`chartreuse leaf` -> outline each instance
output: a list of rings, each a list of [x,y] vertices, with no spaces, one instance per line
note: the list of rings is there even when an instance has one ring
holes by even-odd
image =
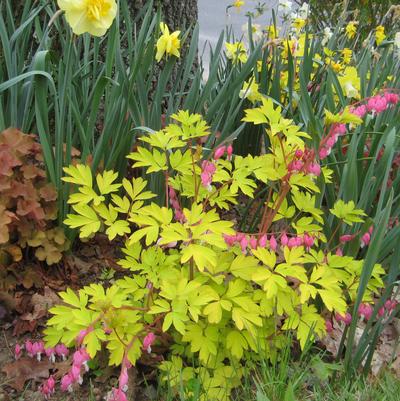
[[[242,278],[247,281],[251,280],[254,270],[259,266],[259,261],[254,257],[241,254],[237,256],[232,262],[229,269],[232,274],[236,277]]]
[[[330,111],[326,109],[324,110],[325,114],[325,121],[326,125],[330,125],[335,123],[338,124],[345,124],[350,123],[356,125],[362,124],[363,120],[358,116],[350,112],[350,110],[348,106],[346,106],[340,113],[336,114],[331,113]]]
[[[91,187],[85,186],[81,186],[78,190],[79,192],[70,195],[70,196],[67,203],[72,204],[87,204],[93,201],[93,204],[96,206],[100,205],[105,199],[104,196],[98,195]]]
[[[99,190],[102,195],[105,195],[110,193],[115,192],[120,188],[122,184],[119,183],[117,184],[114,183],[118,176],[118,173],[111,171],[104,171],[103,174],[97,174],[96,179],[97,185]]]
[[[230,330],[227,335],[226,338],[226,346],[233,356],[240,360],[242,358],[244,350],[248,350],[248,344],[246,339],[239,331],[235,330]]]
[[[90,166],[79,164],[75,166],[71,165],[68,167],[64,167],[63,171],[69,175],[69,177],[62,177],[63,181],[73,183],[81,186],[85,186],[92,187],[92,182],[93,180]]]
[[[316,309],[314,305],[306,305],[306,304],[302,306],[302,311],[297,329],[296,335],[300,343],[301,348],[304,349],[307,341],[311,341],[315,338],[315,334],[319,335],[323,335],[325,332],[325,322],[323,318],[318,314]]]
[[[334,206],[330,211],[331,213],[349,225],[353,225],[353,223],[364,222],[363,218],[365,214],[363,210],[355,208],[355,203],[352,201],[347,202],[347,203],[342,200],[338,200],[334,205]]]
[[[78,296],[72,289],[68,288],[65,292],[60,292],[59,294],[63,301],[68,304],[77,308],[83,308],[87,305],[88,299],[88,297],[86,293],[82,290],[79,291],[79,298]]]
[[[132,168],[141,167],[148,167],[147,171],[147,175],[148,174],[160,171],[167,170],[167,161],[165,153],[163,153],[155,149],[153,149],[151,153],[148,149],[142,147],[138,147],[136,152],[129,154],[127,157],[135,161]]]
[[[219,329],[215,326],[209,326],[205,327],[199,324],[190,323],[192,324],[187,324],[186,328],[187,330],[183,336],[182,340],[190,343],[190,348],[193,353],[199,352],[199,359],[205,363],[207,363],[211,355],[216,356],[217,354],[217,346],[219,338]]]
[[[183,141],[182,141],[176,133],[170,132],[168,129],[169,128],[153,133],[150,135],[142,137],[141,140],[148,143],[153,147],[159,148],[163,150],[171,150],[185,146],[187,144]]]
[[[140,201],[151,199],[155,197],[155,195],[149,191],[142,192],[146,188],[147,182],[140,177],[134,178],[130,181],[125,178],[122,180],[122,184],[127,194],[130,198],[132,202],[142,200]]]
[[[181,262],[184,263],[188,262],[192,258],[197,267],[201,272],[208,268],[212,268],[216,266],[217,260],[217,253],[209,247],[197,244],[191,244],[183,248],[182,253]]]
[[[80,228],[80,238],[86,238],[99,231],[101,226],[101,222],[98,217],[95,211],[89,206],[85,204],[77,204],[73,206],[74,211],[78,214],[68,214],[67,219],[63,222],[72,228]]]

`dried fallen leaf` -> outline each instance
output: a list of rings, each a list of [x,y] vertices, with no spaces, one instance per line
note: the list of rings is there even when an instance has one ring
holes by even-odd
[[[48,309],[60,302],[60,299],[55,292],[50,289],[49,287],[45,287],[43,295],[37,293],[33,295],[31,299],[31,303],[34,307],[32,312],[24,313],[21,317],[22,320],[32,321],[33,320],[37,320],[47,315]]]
[[[37,381],[48,378],[50,369],[52,369],[52,364],[47,360],[38,361],[33,358],[22,358],[18,360],[7,364],[3,366],[2,370],[7,376],[7,384],[13,388],[18,391],[23,391],[25,382],[29,380],[33,380]]]

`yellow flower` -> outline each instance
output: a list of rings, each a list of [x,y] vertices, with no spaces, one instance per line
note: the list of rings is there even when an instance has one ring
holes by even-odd
[[[342,65],[329,57],[327,57],[326,60],[326,64],[331,66],[332,69],[337,73],[339,73],[341,71],[342,67]]]
[[[375,34],[376,44],[379,45],[381,44],[386,37],[385,32],[385,28],[382,26],[377,26]]]
[[[241,42],[229,43],[227,42],[225,43],[226,49],[227,58],[233,60],[231,61],[235,64],[238,62],[245,63],[247,60],[247,52],[243,43]]]
[[[306,20],[301,18],[295,18],[292,24],[293,26],[296,30],[298,33],[306,24]]]
[[[344,65],[345,64],[349,64],[351,62],[352,56],[352,50],[348,48],[344,48],[342,51],[342,56]]]
[[[342,88],[346,95],[346,97],[351,98],[360,99],[360,84],[361,86],[360,80],[357,69],[354,67],[346,67],[342,73],[338,76],[338,80]]]
[[[249,81],[245,81],[241,90],[239,94],[239,97],[243,99],[243,98],[247,98],[250,102],[255,103],[256,101],[260,101],[262,98],[262,96],[259,91],[259,85],[255,82],[254,77],[251,82],[251,84]]]
[[[173,55],[179,58],[181,53],[179,52],[181,43],[179,37],[181,31],[176,31],[172,33],[169,32],[169,28],[165,23],[161,22],[160,25],[160,29],[162,33],[160,37],[157,42],[157,48],[156,61],[160,61],[164,55],[164,54],[169,55]]]
[[[58,4],[61,10],[65,11],[65,16],[68,23],[77,36],[86,32],[94,36],[103,36],[112,24],[117,12],[117,5],[115,0],[58,0]]]
[[[351,21],[346,27],[346,34],[349,39],[351,39],[355,36],[357,32],[357,27],[355,26],[359,23],[356,21]]]
[[[279,35],[279,29],[274,25],[269,25],[271,26],[266,26],[266,32],[269,39],[277,39]]]
[[[239,10],[240,10],[240,8],[246,3],[243,1],[239,0],[235,0],[233,4],[231,5],[234,7]]]

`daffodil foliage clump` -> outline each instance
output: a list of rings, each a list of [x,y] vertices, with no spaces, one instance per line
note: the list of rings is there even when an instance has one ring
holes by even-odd
[[[139,178],[117,180],[117,173],[105,171],[93,177],[89,166],[79,165],[67,167],[65,181],[77,185],[69,200],[74,212],[64,221],[69,227],[79,229],[81,238],[87,238],[104,231],[111,241],[117,237],[125,243],[119,264],[128,271],[126,276],[105,289],[100,283],[84,287],[76,294],[71,290],[61,293],[64,304],[52,308],[45,337],[49,347],[60,343],[83,348],[92,359],[102,349],[107,349],[110,365],[121,365],[120,387],[112,390],[109,399],[122,399],[126,386],[126,372],[147,351],[157,358],[157,353],[169,349],[170,358],[159,365],[165,379],[178,388],[196,378],[207,391],[206,400],[227,400],[232,389],[240,383],[243,359],[276,359],[290,337],[296,338],[301,347],[326,334],[326,322],[334,313],[344,315],[355,298],[364,261],[341,255],[321,231],[329,212],[318,208],[316,201],[320,184],[329,184],[330,171],[326,168],[321,171],[315,151],[307,147],[304,141],[310,137],[291,121],[282,117],[280,108],[275,108],[271,100],[263,99],[260,107],[246,111],[245,121],[265,125],[269,152],[260,156],[234,156],[230,144],[221,145],[213,152],[201,146],[210,130],[201,116],[182,111],[172,116],[175,122],[160,131],[142,136],[143,145],[129,155],[134,168],[143,168],[146,174],[162,174],[165,179],[165,204],[161,206],[151,201],[155,195],[146,189],[146,180]],[[263,207],[259,232],[250,234],[236,231],[234,222],[223,219],[224,210],[229,210],[243,197],[253,198],[258,191],[267,187],[269,195]],[[364,220],[364,212],[340,200],[331,211],[345,225]],[[368,285],[366,301],[382,286],[380,266],[376,266]],[[74,382],[72,373],[67,383]]]

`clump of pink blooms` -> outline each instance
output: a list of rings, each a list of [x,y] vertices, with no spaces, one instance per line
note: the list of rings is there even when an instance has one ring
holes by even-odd
[[[106,395],[106,401],[127,401],[126,393],[128,389],[128,382],[129,380],[128,371],[132,366],[125,356],[123,361],[121,371],[119,377],[118,388],[112,388],[110,392]],[[156,336],[151,331],[143,338],[143,349],[150,353],[151,351],[151,347],[156,340]]]
[[[399,103],[400,97],[397,93],[386,92],[385,93],[374,96],[368,99],[365,104],[358,103],[358,106],[354,106],[350,108],[350,112],[358,117],[363,118],[369,113],[370,113],[374,116],[383,112],[389,108]],[[319,156],[321,160],[325,159],[330,154],[333,147],[341,136],[345,135],[347,131],[346,123],[334,123],[330,128],[328,135],[321,139],[319,150]]]
[[[65,361],[69,353],[68,348],[63,344],[59,344],[55,347],[46,348],[43,341],[33,342],[28,340],[22,345],[16,343],[14,353],[15,359],[19,359],[22,355],[25,349],[27,356],[31,357],[31,358],[35,357],[38,361],[42,361],[42,357],[46,356],[51,362],[55,362],[57,357],[58,357]]]
[[[202,161],[202,168],[201,177],[202,185],[207,188],[208,191],[211,191],[211,185],[213,177],[216,171],[216,167],[214,163],[207,160]]]
[[[294,159],[288,164],[288,168],[289,174],[301,172],[315,176],[319,176],[321,173],[321,168],[319,164],[315,159],[315,154],[314,150],[305,148],[304,151],[300,149],[297,149],[294,155]]]
[[[366,320],[367,321],[371,319],[373,314],[374,308],[373,304],[367,303],[361,303],[358,309],[358,316]],[[383,304],[385,305],[378,309],[377,315],[382,318],[385,314],[390,315],[398,305],[397,301],[393,299],[389,299]],[[339,314],[335,314],[335,320],[338,322],[343,322],[347,326],[351,324],[352,320],[352,316],[348,311],[343,315]],[[331,333],[333,330],[333,324],[332,320],[326,320],[325,325],[327,333]]]
[[[211,191],[211,186],[212,180],[216,170],[216,166],[214,162],[218,160],[227,155],[228,160],[231,160],[233,153],[233,148],[231,144],[227,146],[221,146],[217,148],[214,152],[213,157],[213,161],[203,160],[201,168],[201,179],[202,185]]]
[[[360,240],[361,244],[361,248],[368,246],[371,240],[371,236],[373,232],[373,226],[370,226],[367,232],[362,235]],[[351,241],[356,238],[356,234],[344,234],[339,237],[340,244],[344,244]]]
[[[88,364],[90,357],[85,348],[82,344],[85,337],[93,330],[93,326],[80,331],[76,339],[78,347],[72,356],[72,365],[68,372],[61,378],[60,385],[61,390],[72,392],[75,384],[81,385],[83,381],[83,374],[89,370]],[[46,355],[53,363],[58,356],[64,361],[70,352],[65,345],[59,344],[52,348],[45,348],[43,341],[36,342],[26,341],[24,345],[15,345],[15,358],[18,359],[22,356],[23,348],[30,357],[37,357],[39,361],[41,356]],[[106,401],[127,401],[128,379],[129,381],[128,371],[132,366],[126,356],[123,360],[117,388],[112,388],[106,397]],[[41,384],[40,390],[45,399],[49,399],[55,391],[56,381],[52,375]],[[151,352],[151,347],[157,338],[154,333],[150,332],[143,338],[143,349],[149,353]]]
[[[274,234],[269,235],[265,234],[261,235],[258,239],[255,235],[248,235],[239,232],[234,235],[224,235],[224,240],[229,247],[239,245],[243,253],[247,253],[248,250],[267,247],[273,251],[277,251],[279,243],[283,247],[287,246],[291,249],[296,247],[303,246],[308,250],[314,245],[315,239],[312,235],[305,233],[302,235],[294,235],[289,238],[285,232],[282,234],[278,242]]]

